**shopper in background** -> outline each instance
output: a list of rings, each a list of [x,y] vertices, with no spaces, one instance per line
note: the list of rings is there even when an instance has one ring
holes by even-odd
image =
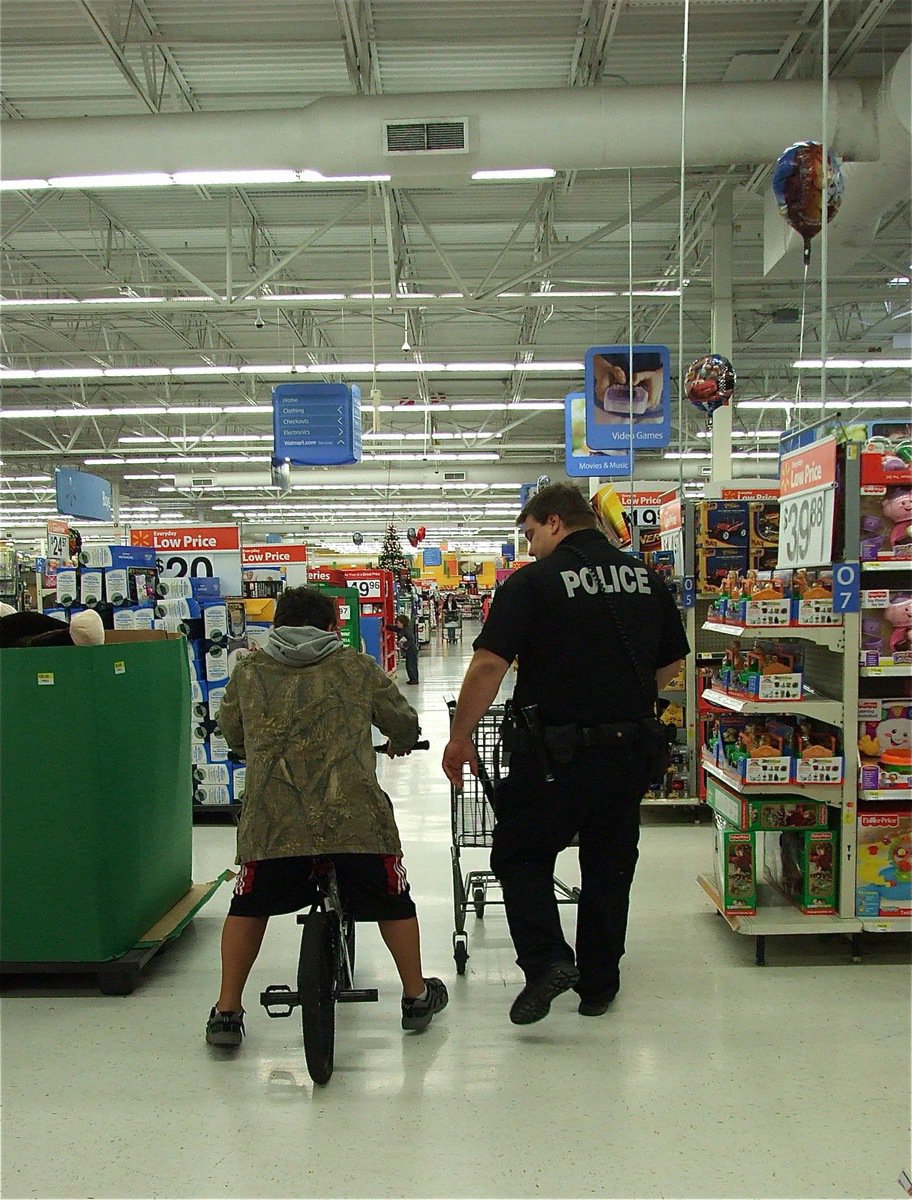
[[[578,1012],[589,1017],[603,1014],[619,990],[630,891],[638,855],[639,804],[650,782],[648,732],[644,720],[654,713],[656,690],[676,673],[689,648],[675,602],[658,576],[637,560],[616,549],[596,526],[596,517],[581,492],[567,484],[543,487],[524,507],[518,519],[535,561],[514,573],[498,588],[465,677],[442,762],[452,785],[460,788],[464,763],[478,773],[472,733],[495,698],[508,666],[519,657],[511,719],[504,723],[504,750],[512,750],[508,776],[498,787],[490,868],[501,882],[510,931],[526,981],[509,1014],[515,1024],[529,1024],[547,1016],[553,998],[572,987],[579,995]],[[575,954],[563,937],[553,882],[556,855],[578,835],[581,878]],[[645,670],[636,670],[631,650]]]
[[[445,597],[442,614],[444,627],[448,644],[455,644],[457,631],[460,617],[458,601],[455,595],[451,593]]]
[[[418,659],[419,652],[415,626],[408,616],[401,614],[396,616],[396,623],[398,635],[398,646],[404,658],[408,684],[416,686],[419,682]]]
[[[390,756],[407,755],[421,734],[416,714],[393,682],[370,657],[342,645],[337,633],[334,601],[313,588],[287,589],[277,600],[274,623],[261,651],[237,665],[220,704],[219,724],[231,748],[247,762],[246,787],[237,840],[237,861],[241,866],[221,940],[222,972],[221,991],[207,1023],[206,1042],[223,1047],[238,1047],[244,1034],[242,994],[271,915],[297,911],[313,899],[312,858],[332,858],[342,898],[357,921],[376,921],[403,983],[402,1028],[421,1031],[447,1003],[447,991],[441,980],[422,976],[418,922],[403,865],[401,844],[390,800],[377,783],[371,724],[388,737]]]
[[[490,610],[491,602],[491,598],[490,594],[485,594],[481,603],[481,616],[482,622],[486,621]]]

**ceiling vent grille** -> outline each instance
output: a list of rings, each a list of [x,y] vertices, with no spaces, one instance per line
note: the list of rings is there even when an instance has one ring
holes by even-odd
[[[385,150],[389,154],[408,153],[461,153],[466,151],[467,122],[463,119],[427,120],[426,121],[386,122],[384,126]]]
[[[453,472],[444,472],[444,482],[466,482],[466,473],[463,471],[455,471]]]

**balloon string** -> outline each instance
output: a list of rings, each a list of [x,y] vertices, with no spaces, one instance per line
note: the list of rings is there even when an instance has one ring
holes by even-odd
[[[679,491],[683,492],[684,412],[683,407],[684,389],[683,338],[684,299],[684,226],[686,170],[685,157],[686,109],[688,66],[689,24],[690,0],[685,0],[684,12],[682,67],[681,122],[678,243],[679,247],[678,296],[678,476]]]
[[[802,293],[799,336],[798,360],[803,361],[805,328],[809,263],[805,261],[804,267]],[[801,368],[797,368],[795,405],[797,414],[796,420],[797,428],[801,428],[801,410],[797,407],[800,403],[802,398],[801,375]]]

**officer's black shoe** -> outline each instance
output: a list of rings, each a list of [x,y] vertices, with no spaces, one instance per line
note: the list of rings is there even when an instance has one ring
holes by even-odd
[[[548,1015],[552,1001],[560,994],[574,987],[579,979],[579,969],[570,961],[560,961],[552,964],[540,975],[526,984],[514,1001],[510,1011],[510,1019],[512,1023],[520,1025],[535,1023]]]
[[[586,996],[580,996],[578,1011],[580,1015],[593,1017],[603,1015],[615,999],[617,992],[608,992]]]

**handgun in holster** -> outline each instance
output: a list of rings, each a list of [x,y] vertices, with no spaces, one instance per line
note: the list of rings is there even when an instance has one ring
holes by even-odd
[[[546,743],[544,730],[539,717],[537,704],[521,708],[522,717],[530,739],[533,755],[546,783],[554,783],[555,777],[548,747]]]

